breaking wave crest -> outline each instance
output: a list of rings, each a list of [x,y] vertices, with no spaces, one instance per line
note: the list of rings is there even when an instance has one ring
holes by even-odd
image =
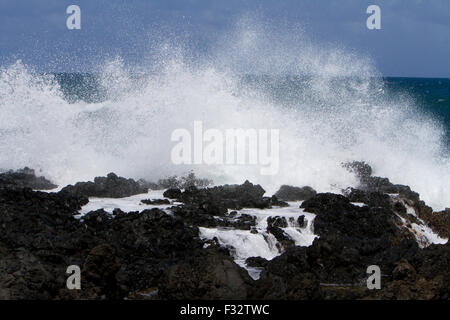
[[[337,191],[357,183],[354,176],[341,167],[341,162],[363,160],[372,166],[376,175],[389,177],[392,182],[408,185],[436,210],[450,205],[450,162],[442,125],[419,111],[412,99],[393,97],[385,92],[382,79],[370,60],[353,52],[331,45],[315,44],[302,32],[276,30],[246,22],[221,37],[214,51],[196,58],[166,42],[158,47],[160,51],[151,66],[127,66],[119,57],[105,62],[98,75],[98,89],[102,96],[97,102],[69,101],[53,75],[37,73],[19,61],[0,70],[0,168],[13,169],[28,166],[39,170],[60,185],[88,179],[113,171],[124,176],[152,180],[193,170],[200,176],[211,178],[217,183],[240,183],[247,179],[260,184],[269,192],[273,192],[282,184],[309,185],[320,191]],[[224,130],[232,128],[280,129],[280,166],[278,174],[271,176],[260,176],[259,167],[240,165],[202,165],[182,166],[172,164],[170,157],[172,148],[171,133],[178,128],[192,129],[195,120],[201,120],[205,128]]]

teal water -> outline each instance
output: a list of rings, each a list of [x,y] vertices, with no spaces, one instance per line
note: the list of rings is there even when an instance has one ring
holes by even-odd
[[[446,126],[448,140],[450,143],[450,79],[446,78],[385,78],[384,83],[392,95],[403,96],[407,94],[413,97],[418,106],[425,112],[431,114]]]

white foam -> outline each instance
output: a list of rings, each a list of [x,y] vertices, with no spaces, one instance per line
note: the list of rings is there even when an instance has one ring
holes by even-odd
[[[351,202],[352,205],[359,206],[360,207],[367,206],[365,203],[359,202]]]
[[[422,219],[418,218],[415,211],[413,215],[419,220],[420,224],[410,223],[410,228],[406,219],[397,214],[397,216],[401,219],[403,227],[408,229],[415,237],[420,248],[424,248],[432,244],[443,244],[447,243],[448,239],[442,238],[429,227]]]
[[[425,224],[421,224],[419,225],[415,223],[412,223],[411,225],[415,232],[414,233],[420,245],[421,243],[423,247],[425,247],[431,244],[446,244],[448,241],[448,239],[442,238],[437,234],[429,227]]]
[[[157,208],[165,210],[173,206],[178,203],[173,202],[169,205],[167,204],[157,205],[150,205],[142,203],[141,204],[141,200],[148,199],[152,200],[157,199],[168,199],[163,196],[164,190],[149,190],[148,193],[139,194],[128,197],[120,198],[109,198],[89,197],[89,203],[83,206],[79,212],[79,216],[78,214],[77,217],[81,217],[87,213],[91,211],[102,209],[109,213],[112,213],[114,209],[118,208],[125,212],[139,211],[140,212],[147,209]]]
[[[289,202],[290,206],[270,209],[253,209],[247,208],[239,211],[239,214],[247,214],[256,217],[256,224],[255,228],[258,233],[253,233],[249,230],[238,230],[226,228],[200,228],[200,234],[203,239],[212,239],[216,237],[221,245],[230,248],[235,262],[247,270],[252,278],[258,279],[261,271],[260,269],[250,267],[245,264],[246,259],[250,257],[261,257],[270,260],[282,253],[277,246],[278,242],[274,236],[266,231],[267,227],[267,218],[276,216],[285,217],[288,223],[288,227],[282,229],[295,243],[298,246],[307,246],[311,245],[317,236],[313,231],[313,221],[316,215],[305,212],[299,208],[300,202]],[[308,224],[304,228],[300,228],[297,223],[297,218],[303,214]],[[292,222],[289,218],[293,218]]]
[[[138,66],[140,71],[153,71],[137,81],[134,76],[137,68],[126,67],[120,58],[107,60],[101,68],[100,78],[105,100],[99,103],[67,102],[57,84],[48,76],[38,75],[20,62],[0,69],[0,155],[0,168],[15,169],[30,166],[61,185],[87,180],[113,172],[126,177],[156,179],[170,175],[185,173],[193,169],[201,176],[212,178],[217,184],[242,182],[246,179],[264,186],[271,194],[282,184],[309,185],[321,192],[335,192],[357,184],[357,179],[340,165],[343,161],[364,160],[372,166],[376,175],[388,177],[392,182],[410,185],[434,210],[441,210],[450,204],[450,163],[442,125],[422,114],[411,99],[383,95],[383,84],[370,59],[351,51],[325,44],[316,44],[302,30],[279,28],[245,18],[234,29],[220,36],[213,52],[190,63],[190,54],[169,45],[171,38],[161,45],[161,58],[157,54],[151,66]],[[205,129],[212,128],[222,131],[235,128],[280,129],[280,171],[275,176],[260,176],[260,166],[238,165],[174,165],[169,157],[174,143],[170,140],[173,130],[180,128],[191,130],[195,120],[202,120]],[[243,86],[241,75],[250,74],[270,74],[274,80],[279,75],[308,75],[299,97],[287,102],[276,98],[264,83],[249,87]],[[287,92],[278,92],[279,96],[287,97],[294,88],[286,88]]]

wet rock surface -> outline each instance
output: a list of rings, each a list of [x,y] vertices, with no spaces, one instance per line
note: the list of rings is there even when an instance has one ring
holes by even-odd
[[[248,208],[267,208],[271,206],[271,198],[263,197],[265,190],[259,185],[255,185],[246,180],[242,185],[227,185],[201,189],[193,186],[185,189],[179,197],[178,199],[183,202],[189,204],[206,205],[211,204],[221,208],[238,210],[245,207]]]
[[[318,236],[309,247],[299,247],[284,230],[288,225],[296,224],[303,229],[308,223],[304,215],[293,221],[275,213],[267,219],[267,231],[276,238],[281,254],[270,261],[257,256],[245,260],[247,266],[262,269],[260,279],[256,281],[250,278],[247,271],[234,262],[229,250],[220,246],[216,238],[208,241],[200,239],[199,227],[225,228],[256,231],[255,217],[235,211],[244,208],[260,208],[269,209],[284,198],[264,197],[264,189],[247,181],[241,185],[230,185],[201,189],[191,186],[182,191],[178,189],[169,189],[164,196],[182,202],[166,212],[156,208],[135,212],[125,212],[117,208],[111,215],[100,208],[77,219],[78,210],[88,202],[87,195],[92,196],[92,192],[110,197],[142,191],[131,181],[111,175],[96,182],[96,186],[83,184],[68,187],[57,193],[46,193],[23,188],[20,182],[0,188],[0,299],[289,299],[450,299],[450,244],[433,244],[421,249],[415,237],[404,224],[423,219],[444,236],[448,229],[448,212],[435,213],[421,201],[418,195],[404,186],[392,185],[383,179],[372,179],[370,166],[360,164],[353,167],[361,178],[361,187],[349,189],[342,195],[327,193],[314,194],[301,204],[303,211],[315,214],[312,226]],[[370,290],[366,288],[367,268],[370,264],[380,266],[382,273],[382,290]],[[81,266],[81,290],[68,290],[66,268],[71,265]],[[351,202],[363,202],[365,206],[355,205]],[[399,191],[394,196],[389,191],[395,190]]]
[[[63,188],[61,191],[70,195],[90,197],[97,197],[120,198],[148,192],[148,188],[133,180],[120,177],[113,173],[109,173],[106,177],[96,177],[93,182],[79,182],[74,185],[70,185]]]
[[[249,257],[251,258],[247,258],[245,262],[247,266],[252,267],[263,268],[267,266],[268,262],[268,260],[264,258],[260,257]]]
[[[163,277],[159,289],[159,298],[168,299],[247,299],[251,287],[253,282],[246,271],[234,263],[227,251],[217,247],[208,247],[208,248],[188,258],[182,263],[170,267]]]
[[[24,168],[19,170],[0,173],[0,188],[7,188],[11,189],[16,188],[29,188],[39,190],[50,190],[58,187],[49,180],[42,176],[37,177],[34,170],[27,167]]]
[[[280,199],[286,201],[297,201],[306,200],[314,196],[317,192],[312,188],[308,186],[302,187],[297,187],[285,185],[282,185],[279,190],[275,193],[275,196]]]
[[[144,199],[140,201],[142,202],[141,203],[149,205],[161,205],[170,204],[170,201],[167,199],[154,199],[152,200],[148,199]]]
[[[365,163],[354,163],[350,167],[360,179],[361,185],[356,189],[347,189],[344,196],[333,194],[318,194],[302,203],[301,208],[317,215],[313,222],[315,233],[319,235],[310,247],[290,247],[284,253],[265,264],[261,277],[256,283],[255,298],[260,299],[445,299],[450,298],[449,269],[450,246],[448,242],[443,245],[434,244],[422,249],[418,245],[413,235],[405,229],[399,216],[404,217],[408,223],[417,223],[419,218],[423,219],[441,236],[448,237],[448,212],[434,212],[421,201],[419,195],[406,186],[391,184],[387,178],[372,177],[372,169]],[[367,275],[366,270],[369,265],[380,265],[382,276],[382,290],[368,290],[366,284]],[[367,205],[362,207],[354,205],[350,202],[361,202]],[[406,206],[414,210],[415,214],[408,214]]]
[[[401,208],[407,206],[413,209],[417,217],[424,220],[432,229],[435,232],[442,237],[449,238],[450,234],[450,217],[449,219],[450,208],[440,212],[435,212],[420,199],[420,195],[409,187],[404,185],[391,183],[388,178],[372,176],[372,169],[368,164],[358,161],[353,162],[342,165],[355,174],[360,179],[360,184],[357,189],[349,188],[343,192],[352,202],[362,202],[372,206],[380,206],[389,207],[393,204],[396,205],[396,211],[400,213],[406,209]],[[395,195],[394,199],[390,196]]]

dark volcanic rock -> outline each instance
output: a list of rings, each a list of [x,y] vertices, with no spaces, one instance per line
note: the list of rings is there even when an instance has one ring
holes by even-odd
[[[432,212],[431,208],[428,207],[421,203],[417,203],[415,207],[418,212],[420,217],[427,222],[428,225],[443,238],[450,238],[450,208],[439,212]]]
[[[290,205],[287,202],[279,200],[278,199],[275,195],[273,195],[270,200],[271,201],[271,205],[276,206],[284,207],[288,207]]]
[[[88,199],[73,197],[64,192],[55,194],[39,192],[35,192],[30,189],[21,190],[0,190],[0,298],[53,299],[111,299],[122,298],[129,292],[156,286],[168,266],[186,259],[202,249],[203,244],[198,237],[198,228],[187,226],[179,218],[171,217],[159,209],[145,210],[140,213],[124,213],[116,210],[114,217],[101,210],[89,213],[80,220],[73,218],[82,204]],[[66,290],[66,268],[72,264],[82,267],[82,290]]]
[[[187,188],[181,195],[179,198],[182,202],[192,204],[212,203],[216,206],[231,209],[240,209],[244,207],[261,208],[269,208],[271,204],[270,198],[263,198],[265,191],[260,185],[254,185],[248,181],[246,181],[241,185],[227,185],[201,189],[194,187]]]
[[[432,245],[419,251],[411,258],[407,259],[399,259],[392,273],[392,281],[389,282],[374,296],[378,299],[412,299],[416,300],[447,299],[450,297],[450,271],[448,267],[450,260],[450,245],[448,243],[444,245]]]
[[[406,187],[394,185],[398,195],[388,196],[384,191],[388,186],[383,179],[375,189],[352,189],[345,196],[328,193],[318,194],[303,202],[301,208],[316,215],[313,223],[314,231],[318,236],[310,247],[298,247],[282,229],[295,220],[279,216],[269,217],[267,230],[278,240],[282,254],[269,261],[259,257],[251,257],[246,260],[247,265],[263,269],[260,280],[255,281],[231,259],[232,248],[226,249],[219,246],[217,237],[207,241],[199,239],[199,226],[240,229],[256,231],[256,217],[227,210],[245,207],[268,208],[278,202],[278,198],[263,197],[265,190],[246,181],[243,185],[225,186],[203,189],[191,185],[183,192],[177,189],[175,198],[186,202],[171,208],[173,215],[157,209],[126,213],[117,208],[110,214],[101,209],[88,213],[78,220],[74,216],[89,199],[74,190],[55,193],[34,192],[30,189],[0,188],[0,299],[122,299],[126,298],[165,299],[448,299],[450,295],[450,244],[434,245],[420,249],[414,236],[403,226],[399,216],[408,218],[406,207],[412,207],[420,217],[425,217],[443,230],[448,230],[448,211],[437,215]],[[82,290],[66,290],[66,268],[72,264],[82,267]],[[379,265],[382,271],[382,290],[370,290],[366,289],[367,269],[368,265]],[[365,165],[360,176],[369,181],[371,177]],[[306,226],[305,216],[300,216],[297,222],[302,227]],[[352,205],[351,201],[367,203],[362,207]]]
[[[343,166],[358,177],[360,181],[360,184],[358,188],[364,191],[386,193],[402,193],[418,200],[418,194],[412,191],[408,186],[400,185],[396,185],[391,183],[388,178],[372,176],[372,169],[369,165],[364,162],[354,161],[354,162],[343,164]]]
[[[353,276],[359,275],[361,278],[364,274],[364,264],[366,268],[370,263],[377,264],[383,263],[388,270],[392,270],[395,262],[399,259],[398,251],[407,249],[412,253],[417,250],[417,244],[413,236],[409,233],[405,233],[400,226],[401,222],[392,210],[382,207],[360,207],[351,205],[348,199],[342,196],[330,194],[318,194],[317,196],[304,202],[302,206],[307,211],[315,213],[314,227],[315,233],[320,236],[320,240],[315,241],[313,247],[322,248],[328,252],[329,257],[322,263],[326,264],[331,263],[336,269],[336,263],[348,264],[349,269],[352,264],[361,262],[360,258],[365,256],[366,262],[358,267],[359,271],[354,271]],[[350,281],[356,279],[349,276],[346,272],[341,275],[342,280]],[[337,261],[333,263],[332,258],[336,256]],[[340,274],[335,271],[335,275]]]
[[[305,217],[306,216],[302,215],[298,217],[297,222],[299,227],[302,228],[306,227],[307,226],[307,222],[308,222]]]
[[[353,206],[346,197],[328,193],[323,194],[318,194],[314,197],[302,203],[301,207],[305,209],[305,211],[315,213],[314,226],[315,233],[321,236],[327,236],[334,235],[344,242],[358,247],[361,252],[371,252],[375,250],[381,251],[404,236],[399,232],[400,219],[396,216],[394,212],[387,208],[377,206],[372,208],[367,206],[363,207]]]
[[[170,201],[167,199],[156,199],[152,200],[148,199],[144,199],[140,201],[142,202],[141,203],[149,205],[159,205],[170,204]]]
[[[203,188],[213,184],[213,181],[209,179],[197,178],[194,172],[191,172],[185,176],[173,176],[163,179],[158,180],[158,189],[163,189],[174,188],[185,189],[194,186],[194,187]]]
[[[277,248],[281,251],[295,246],[295,241],[293,240],[279,227],[269,225],[267,228],[267,232],[270,233],[277,239],[278,243],[277,245],[281,245],[282,247]]]
[[[284,217],[274,216],[276,217],[268,217],[267,222],[268,226],[270,227],[274,226],[275,227],[284,228],[288,226],[288,224],[286,218]]]
[[[366,163],[362,161],[355,161],[351,162],[342,164],[344,168],[353,173],[359,178],[364,181],[365,180],[369,178],[372,174],[372,170],[371,166]]]
[[[392,273],[392,276],[393,280],[414,280],[416,276],[416,272],[413,266],[412,267],[406,259],[402,259],[396,263],[396,267],[394,269]]]
[[[247,266],[252,267],[259,268],[263,268],[267,266],[268,262],[268,260],[264,258],[260,257],[248,257],[245,262]]]
[[[93,182],[79,182],[74,185],[65,186],[61,191],[63,193],[67,193],[71,195],[80,195],[88,197],[97,197],[120,198],[148,192],[148,188],[143,186],[132,179],[128,179],[121,177],[119,177],[113,173],[109,173],[106,177],[96,177]]]
[[[333,299],[446,299],[449,295],[450,272],[447,267],[450,257],[449,245],[433,245],[420,250],[414,237],[402,227],[396,213],[404,210],[397,205],[388,205],[381,193],[373,191],[374,197],[369,192],[363,195],[370,205],[363,207],[353,206],[346,197],[333,194],[319,194],[303,203],[301,207],[315,214],[314,229],[319,236],[310,247],[290,247],[281,255],[268,262],[261,275],[261,279],[256,283],[255,298],[272,298]],[[368,291],[365,284],[367,277],[366,270],[369,265],[379,265],[384,273],[382,290]],[[296,282],[296,288],[291,284]]]
[[[276,197],[285,201],[297,201],[306,200],[312,197],[316,194],[316,191],[312,188],[308,186],[302,187],[303,188],[285,185],[282,185],[278,191],[275,194]]]
[[[0,173],[0,188],[14,188],[18,189],[23,188],[27,188],[43,190],[49,190],[53,189],[58,186],[52,183],[44,177],[37,177],[34,170],[27,167],[24,168],[16,171],[11,171]]]
[[[12,299],[51,299],[58,296],[58,290],[65,287],[65,273],[68,266],[80,261],[77,255],[79,251],[71,234],[76,230],[79,223],[73,216],[81,206],[87,202],[87,198],[72,198],[59,194],[40,192],[35,192],[30,189],[13,190],[7,189],[0,191],[0,294],[3,298]]]
[[[183,205],[179,206],[173,207],[171,209],[175,216],[180,217],[184,221],[190,224],[202,227],[208,227],[210,228],[217,227],[219,222],[214,216],[199,210],[197,206],[189,205]]]
[[[363,202],[370,206],[393,207],[396,212],[405,216],[406,206],[405,208],[404,203],[413,208],[418,217],[424,220],[432,229],[436,233],[445,238],[450,238],[449,222],[450,220],[449,215],[442,212],[435,212],[422,201],[420,199],[420,195],[416,192],[412,191],[409,186],[391,183],[388,178],[377,177],[371,176],[372,172],[372,168],[366,163],[356,161],[342,165],[352,172],[359,178],[360,182],[358,189],[349,188],[343,192],[352,202]],[[395,194],[397,199],[393,202],[387,194]],[[410,216],[406,219],[417,223],[416,219]]]
[[[118,282],[116,277],[117,273],[120,269],[120,262],[115,253],[115,249],[109,244],[102,244],[93,248],[88,254],[84,262],[82,273],[82,278],[87,285],[83,286],[83,290],[93,291],[90,294],[98,298],[106,296],[113,298],[119,298],[121,294],[126,294],[121,292],[118,286]]]
[[[330,193],[320,193],[301,204],[300,207],[304,209],[308,212],[317,214],[331,209],[338,209],[342,211],[346,209],[350,209],[353,207],[350,202],[349,199],[341,195],[334,194]]]
[[[319,278],[315,275],[309,267],[306,251],[305,247],[293,247],[281,255],[273,259],[266,264],[261,276],[260,280],[256,282],[256,288],[254,289],[252,299],[303,299],[317,299],[321,297],[319,284],[320,284]]]
[[[243,230],[249,230],[256,225],[256,217],[246,214],[237,215],[232,213],[230,214],[226,214],[226,209],[218,207],[212,208],[209,206],[204,206],[199,207],[195,205],[191,205],[182,205],[171,208],[172,212],[177,216],[183,219],[187,223],[198,226],[211,228],[216,227],[225,227]]]
[[[162,280],[159,286],[159,296],[164,299],[234,299],[247,299],[249,289],[253,282],[245,270],[239,267],[230,257],[228,253],[216,247],[211,246],[207,249],[189,258],[184,262],[172,266]]]
[[[369,191],[364,191],[352,188],[349,188],[344,191],[344,195],[352,202],[360,202],[372,207],[381,207],[390,208],[394,204],[391,198],[388,194],[382,193],[378,191],[373,192]]]
[[[230,227],[243,230],[249,230],[256,225],[256,218],[257,217],[246,214],[241,214],[241,215],[237,217],[233,220],[225,219],[225,223],[224,224],[220,224],[221,226]]]
[[[244,214],[237,216],[234,214],[228,214],[228,209],[240,209],[244,207],[265,208],[269,208],[272,204],[272,200],[276,200],[278,205],[284,205],[277,200],[262,195],[266,192],[258,185],[254,185],[247,181],[241,185],[229,185],[200,189],[194,186],[187,187],[182,193],[180,189],[170,189],[165,191],[164,196],[170,198],[175,198],[185,204],[171,208],[175,215],[194,225],[205,227],[231,227],[246,230],[250,230],[256,223],[255,217]]]
[[[173,176],[162,179],[159,179],[157,183],[148,181],[143,179],[138,180],[138,183],[142,186],[152,190],[173,189],[184,189],[193,186],[197,187],[202,188],[209,186],[213,184],[213,180],[207,179],[197,178],[194,172],[191,172],[185,176]]]
[[[163,194],[164,197],[166,197],[170,199],[178,199],[181,195],[181,190],[178,188],[169,188],[171,189],[167,189]]]

